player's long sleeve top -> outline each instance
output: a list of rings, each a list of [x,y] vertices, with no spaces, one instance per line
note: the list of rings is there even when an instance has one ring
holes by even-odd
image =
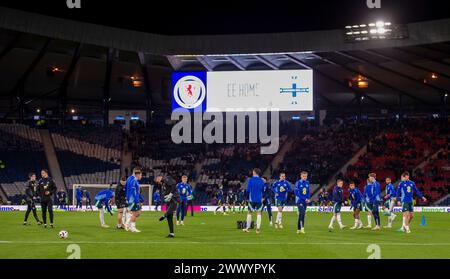
[[[388,199],[392,199],[396,197],[396,191],[394,185],[391,183],[390,183],[386,185],[386,194],[385,198]]]
[[[161,201],[160,194],[159,192],[155,192],[153,195],[153,200],[156,204],[157,203]]]
[[[262,203],[263,193],[265,184],[263,180],[258,176],[254,176],[249,179],[248,180],[246,190],[249,196],[249,201],[251,202]]]
[[[120,204],[119,203],[124,205],[127,203],[126,194],[125,185],[120,185],[122,184],[118,183],[115,190],[115,200],[116,204]]]
[[[270,203],[272,199],[272,194],[273,194],[270,183],[266,182],[268,183],[265,183],[264,188],[263,197],[265,201]]]
[[[295,196],[297,205],[299,203],[303,203],[307,200],[311,198],[310,190],[310,186],[309,181],[300,179],[295,183],[294,188]]]
[[[335,186],[333,190],[333,202],[336,203],[342,203],[343,201],[343,191],[342,187],[336,186]]]
[[[292,187],[290,183],[286,180],[277,180],[272,186],[272,190],[275,194],[276,201],[277,200],[282,201],[286,201],[288,192],[292,192]]]
[[[381,187],[379,182],[377,181],[374,182],[373,192],[374,198],[374,202],[380,202],[381,200]]]
[[[37,181],[30,181],[29,180],[28,185],[25,191],[26,200],[29,201],[33,201],[36,197],[37,185],[38,187]]]
[[[186,183],[181,182],[176,185],[178,186],[176,186],[180,196],[181,201],[187,201],[188,197],[188,196],[192,194],[191,189],[191,187]]]
[[[82,191],[80,190],[82,189],[77,188],[76,191],[76,198],[77,200],[81,200],[83,195]]]
[[[370,203],[372,198],[372,187],[373,185],[369,183],[369,184],[366,185],[364,189],[364,199],[366,203]]]
[[[61,191],[57,193],[57,198],[60,202],[64,202],[66,199],[66,193],[62,191]]]
[[[41,178],[38,183],[38,194],[41,198],[41,202],[44,201],[44,202],[52,200],[52,196],[56,193],[57,189],[56,185],[53,180],[49,177],[47,178]]]
[[[349,194],[351,205],[354,207],[360,203],[362,202],[363,196],[359,189],[355,187],[354,189],[349,189]]]
[[[127,202],[129,205],[134,204],[138,204],[140,199],[139,192],[139,183],[135,177],[133,176],[131,176],[127,179],[125,187],[126,189],[126,194]]]
[[[419,196],[419,199],[423,197],[422,193],[420,192],[413,181],[407,180],[409,181],[401,181],[398,186],[396,196],[400,198],[401,202],[408,203],[412,203],[414,193]]]
[[[108,188],[97,193],[96,197],[95,195],[95,200],[99,201],[105,204],[105,208],[108,212],[112,214],[111,209],[109,205],[110,200],[111,200],[114,195],[114,192]]]
[[[180,202],[180,198],[179,193],[176,186],[177,184],[175,180],[172,177],[168,176],[162,179],[161,184],[161,195],[163,198],[163,200],[171,194],[172,194],[172,198],[168,201],[164,201],[164,202],[169,203],[176,203]]]
[[[381,191],[379,183],[376,181],[373,183],[369,183],[366,187],[364,191],[364,196],[367,203],[373,203],[378,202],[381,200],[380,195],[381,195]]]

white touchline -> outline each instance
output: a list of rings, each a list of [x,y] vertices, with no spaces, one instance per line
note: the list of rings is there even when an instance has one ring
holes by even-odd
[[[176,242],[152,241],[81,241],[77,242],[73,241],[69,242],[65,241],[0,241],[0,244],[61,244],[65,245],[72,244],[174,244],[178,245],[183,244],[197,244],[220,245],[280,245],[280,242],[225,242],[221,243],[213,242],[188,242],[190,241]],[[309,243],[291,242],[289,243],[282,243],[285,245],[314,245],[318,246],[323,245],[323,246],[330,245],[369,245],[373,243],[357,243],[333,242],[335,243],[327,242],[317,242]],[[450,243],[375,243],[378,245],[383,246],[449,246]]]

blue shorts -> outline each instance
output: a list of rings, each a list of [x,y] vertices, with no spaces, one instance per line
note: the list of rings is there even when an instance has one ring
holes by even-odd
[[[342,203],[335,203],[333,206],[333,213],[340,213],[341,211]]]
[[[414,207],[412,202],[403,202],[402,205],[402,212],[414,212]]]
[[[286,206],[286,200],[280,200],[276,199],[275,202],[275,206],[280,207],[280,206],[282,207]]]
[[[133,203],[128,206],[128,210],[132,211],[133,212],[142,210],[141,209],[141,205],[139,204]]]

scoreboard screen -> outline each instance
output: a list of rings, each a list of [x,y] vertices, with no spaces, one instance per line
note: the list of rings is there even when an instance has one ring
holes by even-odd
[[[273,71],[235,71],[213,72],[175,72],[172,76],[172,110],[183,108],[192,111],[210,112],[243,111],[256,111],[276,109],[282,111],[313,111],[313,74],[312,70],[275,70]]]

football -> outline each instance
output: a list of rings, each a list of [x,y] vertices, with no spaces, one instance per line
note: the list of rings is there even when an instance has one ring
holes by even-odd
[[[59,237],[62,239],[66,239],[68,236],[68,232],[63,230],[64,231],[60,231],[59,233]]]

